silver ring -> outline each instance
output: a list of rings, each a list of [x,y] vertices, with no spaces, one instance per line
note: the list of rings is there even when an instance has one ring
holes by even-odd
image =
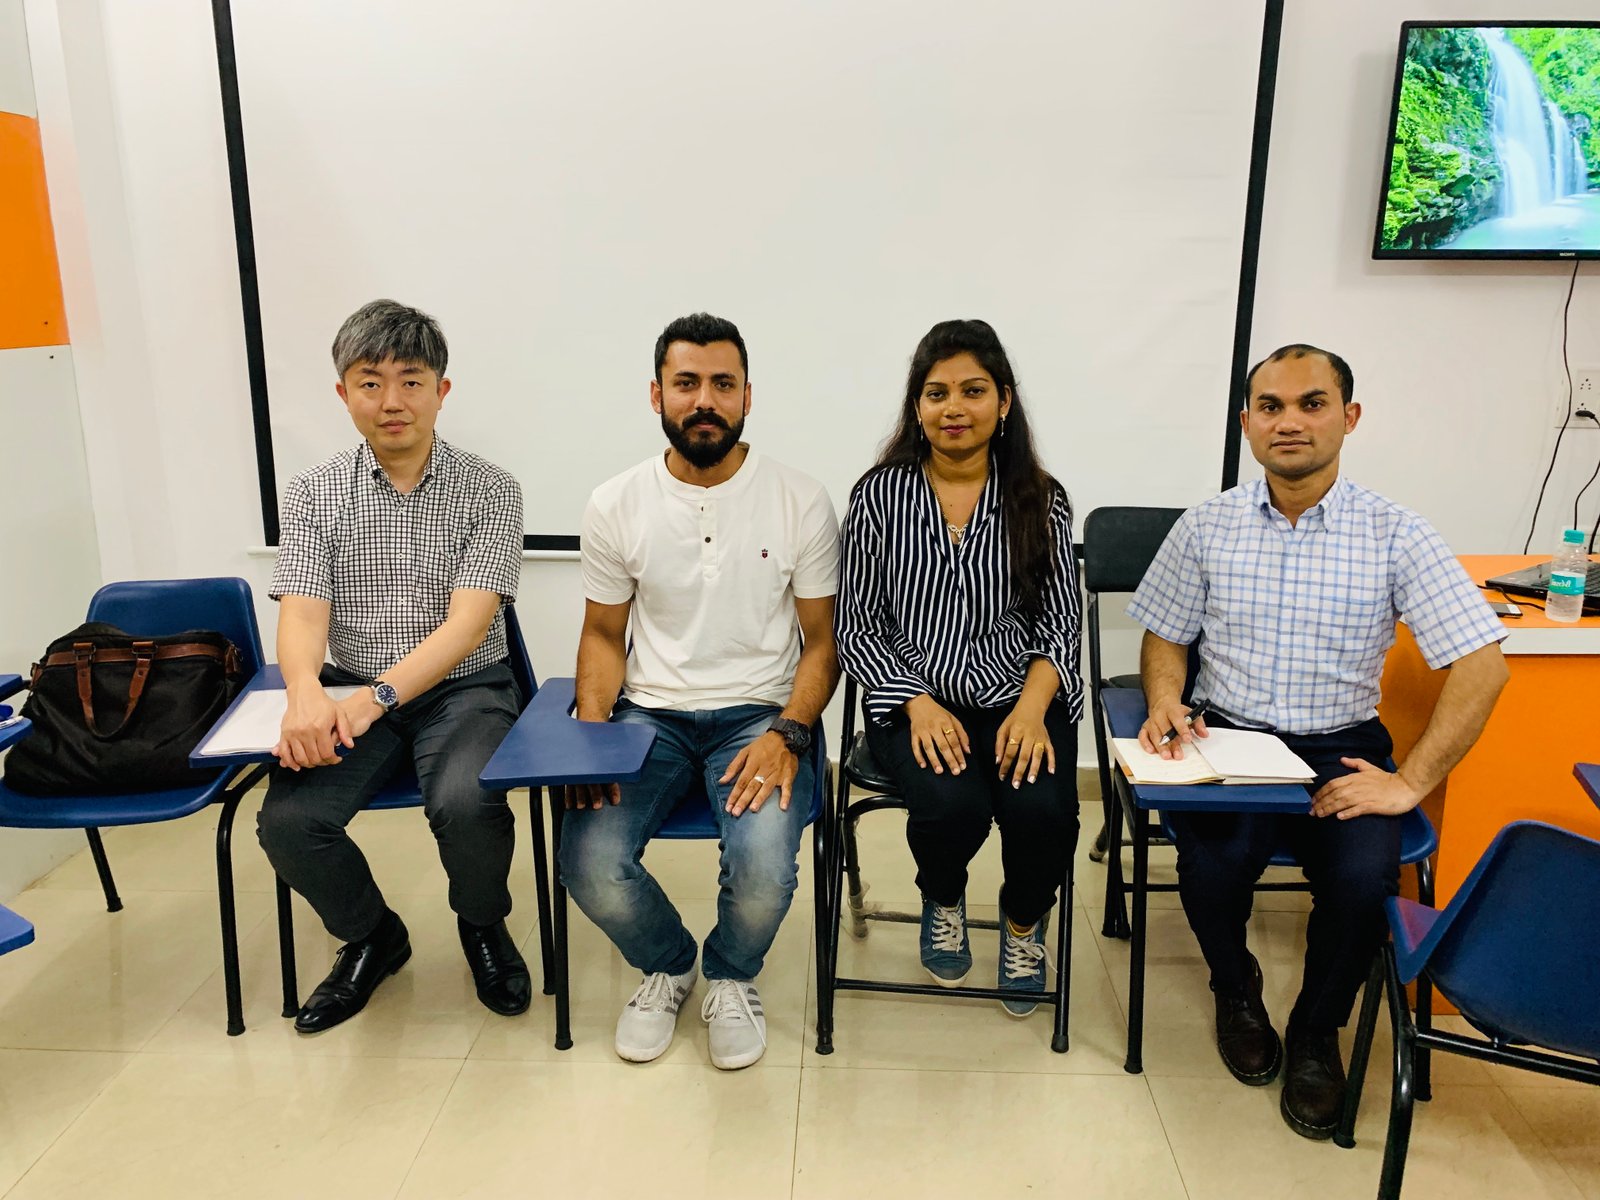
[[[763,784],[766,782],[764,777],[758,774],[753,777],[754,781],[759,784]]]

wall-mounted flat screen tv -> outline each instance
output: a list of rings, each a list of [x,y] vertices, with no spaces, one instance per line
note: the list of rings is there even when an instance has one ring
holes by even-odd
[[[1374,243],[1375,258],[1600,258],[1600,23],[1513,22],[1476,24],[1409,22],[1402,26],[1384,184]]]

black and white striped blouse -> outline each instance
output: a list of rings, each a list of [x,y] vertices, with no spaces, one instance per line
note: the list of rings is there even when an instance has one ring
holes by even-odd
[[[882,724],[909,699],[926,692],[945,703],[994,708],[1016,700],[1032,658],[1047,658],[1062,679],[1058,697],[1074,721],[1082,718],[1083,692],[1080,671],[1081,608],[1073,552],[1070,506],[1059,487],[1051,501],[1049,528],[1055,569],[1042,588],[1042,609],[1036,617],[1025,616],[1010,580],[1009,553],[998,478],[992,471],[959,546],[953,544],[931,483],[921,467],[882,467],[866,476],[854,489],[842,528],[840,581],[835,624],[840,665],[864,688],[867,716]]]

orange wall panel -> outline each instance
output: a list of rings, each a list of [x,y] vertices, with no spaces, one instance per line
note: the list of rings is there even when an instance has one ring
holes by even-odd
[[[0,112],[0,349],[61,345],[69,341],[48,198],[38,123],[34,118]]]

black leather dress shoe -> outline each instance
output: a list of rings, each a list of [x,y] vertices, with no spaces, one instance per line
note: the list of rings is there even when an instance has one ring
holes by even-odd
[[[511,1016],[525,1012],[531,1003],[532,989],[528,968],[508,933],[503,920],[485,928],[469,924],[458,916],[458,929],[463,950],[473,976],[478,997],[485,1006],[497,1014]]]
[[[1337,1033],[1323,1034],[1304,1034],[1291,1029],[1287,1035],[1287,1065],[1280,1109],[1287,1124],[1297,1133],[1309,1139],[1324,1140],[1332,1136],[1340,1118],[1346,1090],[1346,1077],[1341,1057]]]
[[[408,931],[399,917],[390,910],[367,940],[346,944],[338,951],[332,971],[314,990],[296,1017],[294,1029],[303,1034],[320,1033],[349,1019],[362,1010],[379,984],[402,967],[411,955]]]
[[[1261,1000],[1263,982],[1259,964],[1251,955],[1252,978],[1243,997],[1215,993],[1216,1035],[1219,1052],[1226,1066],[1237,1079],[1250,1086],[1264,1086],[1277,1077],[1283,1061],[1282,1045]]]

